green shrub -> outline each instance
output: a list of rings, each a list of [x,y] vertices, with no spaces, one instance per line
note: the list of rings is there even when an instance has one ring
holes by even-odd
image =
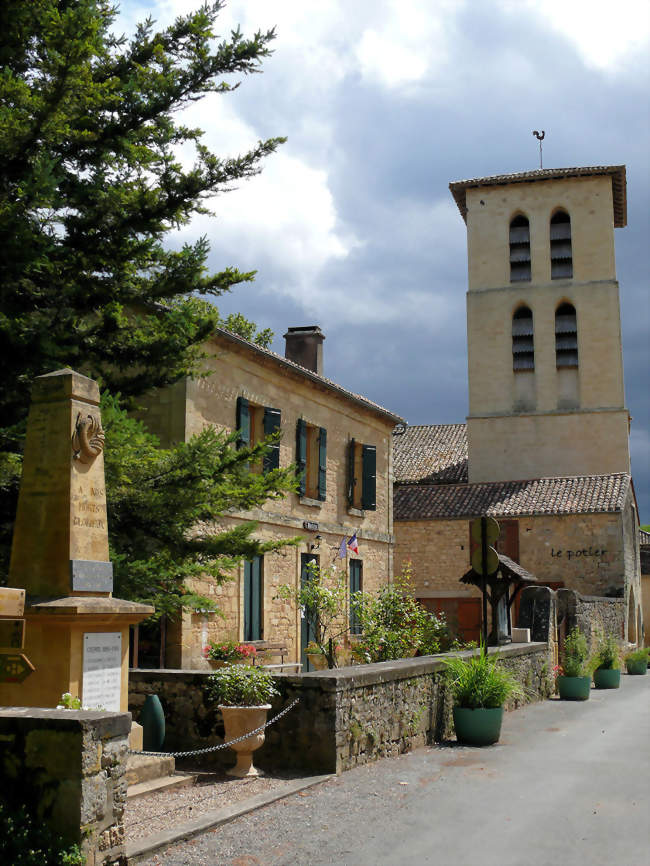
[[[567,635],[565,639],[562,667],[564,676],[575,677],[581,677],[590,675],[591,671],[591,666],[589,662],[589,651],[586,638],[582,632],[575,626]]]
[[[76,844],[68,845],[48,828],[46,824],[32,816],[26,807],[12,809],[0,801],[0,863],[7,866],[84,866],[86,859]]]
[[[242,665],[221,668],[208,678],[205,688],[210,700],[224,705],[241,706],[258,706],[270,703],[271,699],[280,694],[274,683],[272,674],[262,668]]]
[[[593,663],[596,669],[620,669],[620,650],[618,642],[613,635],[607,634],[600,637],[594,658]]]
[[[646,647],[642,647],[629,653],[625,655],[625,661],[634,663],[637,662],[646,661],[647,662],[650,655],[650,648]]]
[[[464,708],[501,708],[509,698],[523,696],[523,689],[512,673],[505,669],[499,662],[498,654],[486,655],[482,652],[467,659],[455,656],[445,660],[449,685],[455,705]]]

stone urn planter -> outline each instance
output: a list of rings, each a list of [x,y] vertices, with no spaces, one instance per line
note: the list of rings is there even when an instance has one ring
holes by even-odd
[[[219,709],[223,715],[226,741],[234,740],[265,724],[268,712],[271,708],[270,703],[259,706],[232,706],[220,705]],[[265,732],[263,730],[229,746],[236,752],[237,760],[235,766],[225,772],[229,775],[240,778],[260,776],[260,772],[253,764],[253,753],[262,746],[265,740]]]
[[[579,700],[581,701],[589,699],[591,686],[591,676],[557,676],[557,683],[560,699],[565,700]]]
[[[321,653],[307,653],[307,657],[312,668],[317,671],[324,670],[328,668],[328,663],[327,659],[325,655]]]

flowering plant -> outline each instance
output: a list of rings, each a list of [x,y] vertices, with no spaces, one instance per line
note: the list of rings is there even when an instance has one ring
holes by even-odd
[[[203,648],[203,654],[206,659],[210,659],[216,661],[233,662],[245,660],[254,660],[257,654],[256,648],[250,644],[238,644],[231,640],[217,643],[210,643]]]

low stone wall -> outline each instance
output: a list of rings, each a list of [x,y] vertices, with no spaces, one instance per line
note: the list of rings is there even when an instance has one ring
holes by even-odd
[[[573,590],[560,588],[557,592],[558,602],[558,621],[564,621],[566,634],[576,625],[585,635],[593,650],[601,634],[612,634],[622,642],[625,634],[625,600],[621,598],[616,598],[589,596],[584,596]]]
[[[0,708],[0,795],[10,808],[25,805],[38,820],[46,823],[69,844],[78,843],[85,855],[87,866],[124,863],[124,837],[123,816],[126,799],[126,761],[131,718],[128,713],[91,712],[31,708]]]
[[[271,716],[297,696],[301,702],[285,717],[267,729],[265,744],[256,755],[256,764],[322,772],[341,772],[359,764],[408,751],[415,747],[442,740],[450,735],[451,702],[444,680],[444,656],[431,656],[297,675],[277,674],[275,679],[282,696],[274,702]],[[137,719],[147,694],[157,693],[165,710],[167,734],[165,748],[171,751],[198,748],[222,742],[223,731],[216,709],[205,701],[202,687],[207,674],[190,671],[136,671],[129,673],[129,705]],[[499,651],[504,663],[514,673],[526,690],[525,702],[547,698],[553,691],[552,660],[547,643],[508,645]],[[221,750],[216,757],[232,763],[231,750]]]

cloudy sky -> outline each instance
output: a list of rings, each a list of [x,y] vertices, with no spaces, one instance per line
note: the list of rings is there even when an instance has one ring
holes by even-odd
[[[545,129],[544,167],[627,164],[628,227],[616,230],[617,266],[621,295],[627,405],[632,413],[632,466],[643,523],[650,522],[649,303],[649,11],[645,0],[639,0],[434,0],[231,0],[219,18],[223,35],[238,24],[246,34],[276,26],[275,54],[263,65],[263,75],[250,77],[231,95],[211,96],[192,108],[188,119],[205,130],[205,144],[221,155],[237,154],[261,139],[283,134],[289,141],[266,162],[263,173],[212,203],[217,218],[197,218],[173,243],[207,234],[212,246],[210,262],[216,271],[230,264],[259,271],[255,283],[236,290],[218,305],[224,314],[236,310],[275,332],[274,349],[283,354],[286,326],[319,324],[325,333],[325,375],[402,415],[410,424],[459,422],[467,413],[465,305],[466,279],[466,230],[448,189],[449,181],[538,168],[538,145],[531,131]],[[161,26],[198,5],[192,0],[122,0],[119,27],[130,34],[136,21],[151,15]]]

